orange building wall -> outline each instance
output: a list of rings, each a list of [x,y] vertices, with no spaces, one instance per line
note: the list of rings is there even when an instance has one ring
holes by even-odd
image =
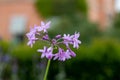
[[[115,0],[87,0],[88,6],[88,17],[90,21],[98,23],[100,25],[100,29],[102,29],[102,30],[106,28],[106,27],[110,25],[111,21],[111,20],[114,16],[115,12],[114,5],[115,7],[115,2],[114,4]]]
[[[19,3],[0,3],[0,35],[3,39],[8,40],[12,38],[12,37],[9,31],[10,22],[11,16],[16,15],[24,15],[27,19],[27,28],[29,28],[29,26],[33,26],[35,24],[40,24],[40,20],[41,20],[36,11],[35,12],[34,3],[32,2],[27,2],[23,3],[17,2]]]

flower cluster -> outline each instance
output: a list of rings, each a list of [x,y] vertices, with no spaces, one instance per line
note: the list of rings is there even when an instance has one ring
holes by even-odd
[[[49,37],[47,29],[49,29],[51,21],[50,23],[50,21],[46,23],[43,22],[42,21],[40,26],[35,26],[29,30],[31,31],[25,35],[27,36],[27,37],[29,41],[28,41],[27,45],[33,47],[33,43],[34,44],[36,40],[42,40],[46,41],[50,43],[50,46],[48,47],[44,46],[44,49],[38,49],[37,51],[43,54],[41,54],[41,58],[47,57],[45,58],[50,59],[56,60],[57,59],[60,61],[64,61],[71,58],[71,57],[75,57],[77,55],[70,49],[69,45],[73,45],[73,48],[77,48],[77,49],[79,48],[79,44],[81,44],[81,41],[79,40],[78,39],[80,35],[80,34],[76,32],[72,35],[68,34],[64,34],[63,36],[59,34],[60,35],[57,35],[52,39]],[[63,44],[66,46],[66,50],[65,50],[58,45]],[[53,50],[56,49],[57,46],[58,51],[57,53],[53,53]],[[35,36],[39,36],[39,38],[37,37]]]

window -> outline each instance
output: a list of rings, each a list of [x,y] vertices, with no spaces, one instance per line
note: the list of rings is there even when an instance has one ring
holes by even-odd
[[[25,32],[26,26],[26,17],[25,16],[21,16],[17,15],[19,16],[12,16],[10,20],[10,33],[11,33],[14,40],[18,41],[22,41],[23,40],[23,36]]]
[[[120,12],[120,0],[115,0],[115,8],[116,12]]]

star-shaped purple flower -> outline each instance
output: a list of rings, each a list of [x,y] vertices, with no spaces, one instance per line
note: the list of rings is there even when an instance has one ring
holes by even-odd
[[[26,34],[27,37],[29,41],[28,41],[27,45],[31,46],[32,47],[35,42],[38,38],[35,37],[36,31],[36,29],[35,28],[31,28],[29,33]]]
[[[66,53],[73,57],[77,56],[76,55],[69,47],[67,51],[66,52]]]
[[[80,35],[80,34],[75,32],[75,34],[73,35],[67,34],[69,35],[64,34],[63,37],[64,42],[63,42],[68,48],[69,44],[72,44],[74,48],[78,48],[77,49],[79,48],[79,44],[81,44],[81,41],[79,40],[78,39]]]
[[[44,33],[46,33],[48,28],[50,27],[51,22],[50,21],[45,24],[42,20],[41,25],[40,27],[42,27],[39,29],[43,30]]]
[[[78,49],[79,48],[79,44],[81,44],[81,41],[79,40],[78,39],[80,35],[80,34],[75,32],[75,34],[74,34],[72,39],[73,43],[73,47]]]
[[[66,53],[63,49],[59,48],[59,52],[55,54],[54,55],[54,60],[58,59],[60,61],[65,61],[66,59],[70,59],[71,58],[70,54],[68,54],[67,50]]]
[[[63,41],[63,43],[67,46],[69,46],[69,44],[72,44],[72,37],[74,37],[69,35],[71,34],[66,35],[65,33],[63,36],[64,43]]]
[[[47,57],[45,58],[49,59],[52,59],[53,56],[52,51],[53,53],[53,48],[52,47],[46,48],[48,47],[44,46],[44,49],[38,49],[38,53],[39,52],[43,53],[41,54],[41,58]]]

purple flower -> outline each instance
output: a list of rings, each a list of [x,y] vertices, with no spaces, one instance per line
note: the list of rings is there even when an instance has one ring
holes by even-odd
[[[33,28],[31,28],[29,33],[26,34],[27,37],[29,41],[28,41],[27,45],[31,46],[32,47],[35,42],[38,38],[35,37],[36,31],[35,27]]]
[[[49,37],[46,33],[45,37],[44,35],[42,39],[45,40],[49,40]]]
[[[54,55],[54,60],[58,59],[60,61],[65,61],[66,59],[70,59],[70,57],[71,59],[70,54],[68,54],[67,50],[66,53],[63,49],[59,48],[59,52],[55,54]]]
[[[69,33],[68,35],[64,34],[63,37],[64,40],[69,42],[70,41],[71,41],[73,36],[69,36],[71,35]]]
[[[75,57],[76,55],[69,47],[67,51],[66,51],[70,56]]]
[[[43,30],[44,33],[46,33],[48,28],[50,27],[51,22],[50,21],[45,24],[42,20],[41,24],[40,28],[41,26],[40,30]]]
[[[27,33],[26,36],[27,36],[29,41],[28,41],[27,45],[32,47],[35,42],[38,38],[36,38],[34,33],[30,32],[31,33]]]
[[[52,43],[54,46],[57,42],[56,39],[52,39]]]
[[[28,45],[32,47],[36,40],[38,40],[38,38],[40,38],[39,40],[44,40],[48,42],[49,42],[49,43],[51,46],[49,48],[45,46],[44,45],[44,49],[38,49],[38,53],[39,52],[43,53],[41,54],[41,58],[45,58],[44,57],[48,59],[52,59],[53,58],[54,60],[58,59],[60,61],[64,61],[71,58],[71,57],[75,57],[77,55],[70,49],[69,45],[73,45],[73,48],[77,48],[77,49],[79,48],[79,44],[81,44],[81,41],[79,40],[78,39],[80,35],[79,33],[75,32],[74,35],[66,34],[63,35],[63,37],[59,34],[60,35],[56,35],[52,40],[49,36],[47,30],[50,26],[51,21],[50,23],[50,21],[46,23],[43,22],[42,21],[40,26],[34,26],[34,28],[31,28],[29,33],[26,34],[27,37],[29,41],[28,41],[27,45]],[[67,45],[66,46],[67,51],[66,49],[66,51],[63,51],[65,50],[59,47],[60,45],[61,44]],[[53,54],[53,49],[58,49],[58,52],[55,54]],[[41,37],[36,38],[36,36],[40,36]],[[41,31],[41,35],[40,33]]]
[[[37,51],[42,53],[41,58],[47,57],[45,58],[49,59],[52,59],[53,56],[52,51],[53,53],[53,48],[52,47],[46,48],[48,47],[44,46],[44,49],[37,49],[39,50]]]
[[[66,35],[65,33],[63,36],[64,44],[67,46],[69,46],[69,44],[72,44],[72,37],[74,37],[69,35],[71,34]]]
[[[77,49],[79,48],[79,44],[81,44],[81,41],[79,40],[78,39],[80,35],[80,34],[75,32],[75,34],[70,36],[70,34],[66,35],[65,33],[63,36],[64,43],[68,48],[69,44],[72,44],[74,48],[78,48]]]
[[[32,48],[33,46],[34,43],[35,45],[35,40],[29,40],[27,44],[29,46]]]
[[[40,26],[38,26],[34,28],[39,32],[43,30],[44,29]]]
[[[36,30],[37,32],[36,28],[37,26],[35,24],[33,28],[30,28],[30,33],[36,34]]]
[[[74,34],[72,39],[73,43],[73,47],[78,49],[79,48],[79,44],[81,44],[81,41],[79,40],[78,39],[80,35],[80,34],[75,32],[75,34]]]
[[[40,26],[36,26],[35,28],[38,32],[43,31],[45,33],[46,33],[48,28],[50,27],[50,23],[52,23],[50,21],[45,24],[42,20],[41,22],[41,25]]]
[[[59,35],[55,36],[56,39],[60,39],[61,37],[61,35]]]

